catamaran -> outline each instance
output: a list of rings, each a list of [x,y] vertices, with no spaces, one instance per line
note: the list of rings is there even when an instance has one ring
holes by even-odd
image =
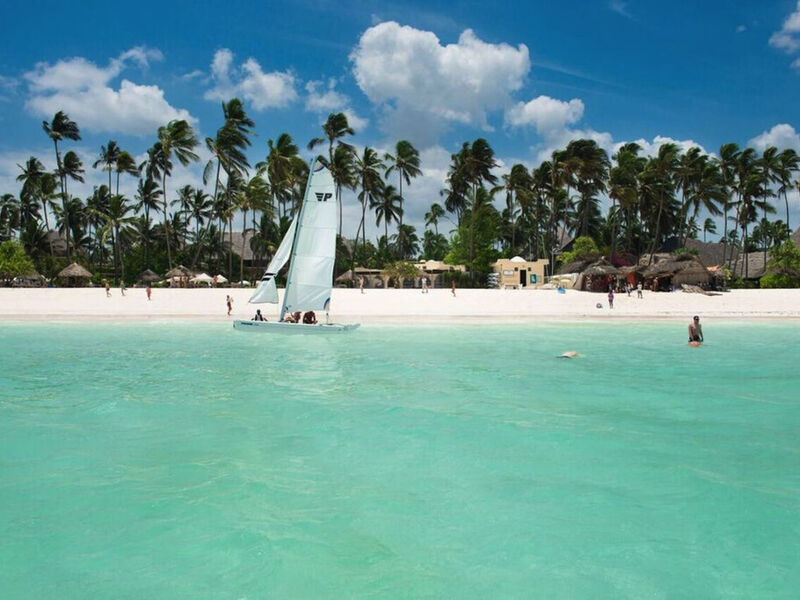
[[[233,325],[235,329],[242,331],[286,333],[343,333],[356,329],[360,324],[338,324],[329,322],[329,313],[335,258],[338,217],[338,208],[334,182],[330,172],[321,162],[315,161],[312,166],[299,214],[292,222],[249,302],[254,304],[263,303],[278,304],[278,293],[275,279],[279,271],[289,262],[289,269],[278,322],[247,320],[236,320]],[[325,310],[325,323],[309,324],[284,322],[284,318],[289,312]]]

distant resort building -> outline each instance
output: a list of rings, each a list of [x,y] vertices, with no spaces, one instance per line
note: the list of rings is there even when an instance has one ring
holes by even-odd
[[[519,289],[534,288],[544,283],[545,273],[550,261],[546,259],[541,259],[534,261],[526,260],[519,256],[508,259],[500,259],[493,264],[493,269],[496,276],[491,279],[496,281],[496,287],[503,289],[510,288]]]

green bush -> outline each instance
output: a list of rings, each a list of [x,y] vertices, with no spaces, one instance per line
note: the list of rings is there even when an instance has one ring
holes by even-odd
[[[763,276],[760,281],[761,288],[772,289],[784,289],[800,287],[800,280],[784,273],[770,273]]]

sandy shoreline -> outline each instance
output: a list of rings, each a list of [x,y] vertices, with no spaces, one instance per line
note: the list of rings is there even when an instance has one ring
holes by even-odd
[[[800,319],[800,290],[735,290],[719,296],[710,296],[682,293],[654,293],[645,291],[643,300],[623,294],[615,296],[614,309],[608,309],[606,295],[568,290],[566,294],[559,294],[552,290],[506,290],[458,289],[454,298],[449,290],[433,290],[426,295],[417,290],[367,290],[361,295],[358,290],[334,289],[331,316],[337,322],[421,324],[476,324],[544,321],[673,320],[684,320],[696,313],[706,318],[735,320],[744,319]],[[59,320],[81,321],[180,320],[225,321],[235,318],[250,318],[258,307],[269,320],[277,315],[277,305],[248,305],[251,289],[153,289],[152,301],[147,301],[144,289],[131,287],[124,298],[117,287],[107,299],[103,288],[51,289],[18,289],[0,288],[0,321]],[[235,298],[232,316],[226,317],[225,297],[229,294]],[[603,309],[595,308],[601,302]]]

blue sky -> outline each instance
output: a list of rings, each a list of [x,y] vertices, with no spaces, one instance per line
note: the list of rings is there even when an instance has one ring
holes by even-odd
[[[402,136],[421,149],[425,174],[407,193],[409,220],[416,223],[437,195],[449,156],[462,141],[486,136],[505,165],[521,160],[530,166],[574,137],[591,136],[611,152],[618,143],[638,139],[650,151],[665,137],[713,151],[726,141],[800,147],[797,131],[800,71],[800,2],[788,0],[755,3],[722,1],[672,2],[617,0],[542,2],[333,2],[154,2],[143,0],[123,11],[107,3],[5,3],[0,9],[4,30],[4,50],[0,56],[0,188],[12,191],[16,165],[32,152],[49,160],[50,146],[41,129],[41,120],[62,107],[80,124],[84,139],[74,146],[89,161],[109,138],[138,155],[152,143],[157,125],[173,117],[191,118],[201,136],[213,135],[220,122],[220,98],[243,96],[259,132],[250,155],[254,162],[263,158],[267,140],[286,130],[304,147],[329,111],[345,110],[357,126],[356,143],[387,148]],[[200,165],[176,175],[176,184],[199,183]],[[95,172],[87,179],[87,188],[103,177]]]

